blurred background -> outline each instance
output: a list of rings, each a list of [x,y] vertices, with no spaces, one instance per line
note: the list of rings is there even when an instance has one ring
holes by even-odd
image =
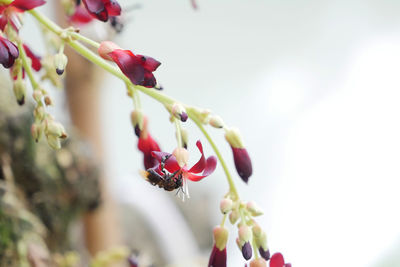
[[[123,33],[112,39],[123,48],[158,59],[162,64],[155,74],[167,94],[185,103],[208,108],[223,117],[226,123],[241,129],[246,146],[252,158],[254,171],[248,186],[235,176],[242,199],[257,201],[266,213],[258,220],[268,234],[269,246],[272,252],[281,251],[293,266],[340,266],[391,267],[400,266],[400,215],[398,211],[400,180],[400,128],[399,124],[400,106],[400,2],[395,0],[308,1],[246,0],[198,0],[198,10],[194,10],[188,0],[149,0],[145,1],[119,0],[123,8],[138,3],[142,7],[124,14],[125,26]],[[162,262],[182,266],[194,266],[193,259],[206,264],[212,245],[211,228],[220,222],[219,201],[229,188],[221,168],[201,182],[189,184],[192,198],[183,203],[176,197],[149,185],[140,176],[138,171],[142,168],[142,155],[138,152],[129,117],[133,107],[122,82],[110,75],[104,75],[99,89],[101,96],[101,121],[105,155],[105,168],[112,195],[121,208],[120,216],[125,239],[139,249],[147,246],[146,254],[156,249]],[[150,120],[150,131],[164,151],[172,151],[176,146],[174,130],[163,107],[148,97],[142,95],[142,105]],[[212,154],[212,150],[194,124],[189,122],[186,127],[190,134],[191,161],[196,162],[198,155],[193,145],[199,139],[203,141],[206,155]],[[222,132],[210,129],[232,171],[234,167],[230,148],[225,143]],[[232,237],[228,244],[228,266],[244,266],[241,255]],[[27,40],[34,40],[37,33],[33,20],[27,19],[28,28],[23,30]],[[94,26],[82,31],[102,39],[101,27]],[[53,113],[62,118],[65,105],[59,104]],[[55,16],[51,6],[43,8],[50,16]],[[40,49],[42,45],[39,40],[31,46]],[[59,101],[63,101],[62,92],[57,92]]]

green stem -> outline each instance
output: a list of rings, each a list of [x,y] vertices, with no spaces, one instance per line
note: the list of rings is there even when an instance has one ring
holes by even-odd
[[[123,74],[122,71],[108,63],[104,59],[97,55],[80,43],[74,40],[66,40],[67,43],[76,51],[84,57],[113,75],[119,78],[136,89],[165,105],[171,105],[177,101],[170,97],[154,89],[132,84],[128,77]],[[228,168],[219,150],[214,142],[202,125],[195,114],[187,110],[189,116],[195,123],[203,133],[215,152],[223,168],[227,178],[231,192],[236,200],[240,198],[236,188]],[[30,13],[33,16],[42,24],[51,31],[60,36],[64,30],[47,18],[35,10],[31,10]],[[79,39],[85,41],[87,38],[85,40]]]
[[[191,110],[187,108],[187,114],[198,127],[206,138],[212,147],[223,168],[224,171],[229,184],[230,190],[230,191],[233,195],[233,200],[239,199],[239,195],[236,188],[231,175],[227,166],[218,148],[204,127],[195,114],[193,114]]]
[[[227,216],[227,214],[224,214],[223,218],[220,225],[222,228],[224,226]]]
[[[183,147],[183,145],[181,129],[180,121],[177,118],[173,117],[174,122],[176,129],[176,135],[178,146],[179,148]],[[173,116],[172,113],[171,116]]]
[[[99,43],[84,36],[76,32],[70,32],[69,35],[75,39],[78,40],[82,41],[96,48],[99,48],[100,46],[100,44]]]
[[[33,90],[36,90],[38,88],[38,84],[34,77],[32,69],[23,47],[22,42],[21,40],[18,40],[17,45],[18,45],[18,49],[20,54],[23,66],[27,74],[33,88]]]

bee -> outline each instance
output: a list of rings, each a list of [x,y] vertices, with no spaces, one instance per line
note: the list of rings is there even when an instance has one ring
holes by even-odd
[[[165,168],[165,163],[171,155],[166,155],[161,159],[160,168],[161,166],[161,171],[164,175],[161,175],[154,170],[154,168],[150,168],[145,171],[142,172],[142,176],[150,183],[154,186],[156,186],[156,185],[160,188],[162,188],[167,191],[172,191],[176,189],[178,189],[182,187],[183,181],[182,175],[179,170],[173,173],[169,173]]]

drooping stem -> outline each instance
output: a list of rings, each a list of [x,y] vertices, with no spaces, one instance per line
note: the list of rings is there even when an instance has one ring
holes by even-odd
[[[178,146],[179,148],[183,147],[183,143],[181,130],[181,126],[180,122],[177,118],[173,117],[174,122],[176,130],[176,135]]]
[[[105,61],[104,59],[94,53],[86,47],[77,41],[67,38],[66,43],[77,52],[90,61],[122,80],[122,81],[156,100],[164,105],[170,105],[177,102],[176,100],[154,89],[132,84],[132,82],[119,69]],[[202,132],[212,147],[224,170],[229,184],[230,192],[234,200],[239,199],[239,195],[236,188],[231,175],[227,166],[218,148],[195,114],[188,109],[187,108],[188,115],[195,123]],[[44,26],[57,35],[60,36],[64,30],[46,17],[35,10],[30,10],[30,14],[34,17]],[[74,38],[87,42],[88,38],[82,37],[77,33],[72,33]],[[97,48],[97,43],[92,42],[88,42]]]
[[[223,157],[222,156],[218,148],[204,127],[195,114],[192,113],[190,109],[186,109],[189,117],[197,126],[206,138],[212,147],[218,159],[222,166],[228,181],[230,189],[230,191],[233,195],[233,200],[239,199],[239,195],[236,188],[231,175]]]

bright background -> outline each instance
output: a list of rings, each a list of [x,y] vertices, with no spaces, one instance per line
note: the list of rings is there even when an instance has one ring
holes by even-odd
[[[394,0],[309,1],[255,0],[198,0],[200,10],[194,11],[187,0],[148,0],[142,2],[142,8],[125,15],[129,21],[123,34],[114,39],[120,46],[156,58],[163,63],[155,74],[167,93],[183,102],[209,108],[223,117],[227,124],[240,128],[253,162],[254,173],[247,187],[235,176],[241,194],[244,199],[257,201],[266,214],[258,219],[268,234],[271,252],[281,251],[295,267],[339,266],[400,267],[398,252],[400,248],[400,182],[400,118],[400,1]],[[108,75],[102,89],[103,101],[104,132],[108,158],[107,167],[114,194],[121,201],[138,207],[155,230],[169,262],[183,261],[201,254],[207,257],[210,249],[201,249],[195,243],[189,227],[169,196],[145,183],[138,174],[143,156],[136,151],[136,142],[129,120],[132,104],[125,94],[123,83]],[[214,175],[197,184],[190,184],[192,199],[184,204],[196,214],[198,201],[210,212],[207,221],[212,225],[219,223],[221,217],[218,213],[219,200],[228,189],[220,166]],[[164,150],[171,152],[176,145],[173,126],[169,124],[166,111],[154,101],[144,96],[141,100],[150,118],[151,131]],[[229,245],[229,266],[244,266],[232,234]],[[222,133],[211,129],[230,166],[234,170],[230,148],[225,144]],[[197,139],[205,140],[192,124],[188,124],[192,148]],[[139,1],[121,1],[123,7]],[[205,144],[206,154],[211,154],[211,148]],[[191,160],[197,159],[197,150]]]

